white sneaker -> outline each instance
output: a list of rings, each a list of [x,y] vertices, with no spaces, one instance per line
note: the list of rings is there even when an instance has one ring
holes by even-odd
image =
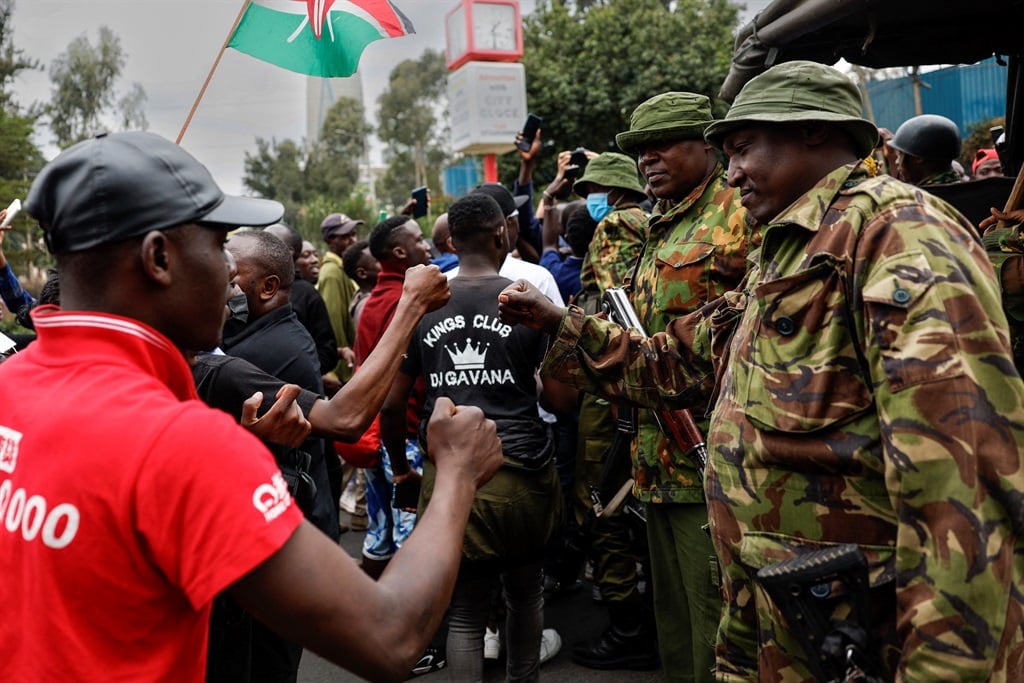
[[[539,664],[542,665],[556,656],[560,650],[562,645],[561,637],[555,629],[543,629],[540,647],[540,653]]]
[[[483,651],[485,660],[494,660],[498,659],[500,650],[500,639],[497,630],[493,630],[486,628],[484,636],[484,640]]]

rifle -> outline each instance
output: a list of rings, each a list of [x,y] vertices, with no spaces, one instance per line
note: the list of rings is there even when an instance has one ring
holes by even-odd
[[[807,656],[806,661],[816,680],[831,683],[881,683],[884,679],[879,673],[884,670],[879,659],[877,647],[873,647],[868,601],[869,585],[866,559],[857,544],[843,544],[806,553],[761,568],[756,575],[757,581],[766,591],[785,619],[790,630],[801,644]],[[835,596],[832,589],[835,583],[842,584],[851,598],[853,609],[850,618],[842,620],[831,618]]]
[[[662,432],[669,437],[690,461],[696,469],[699,479],[703,483],[708,454],[705,440],[690,411],[686,409],[671,410],[667,409],[656,409],[651,411]],[[649,337],[630,302],[626,290],[617,287],[605,290],[602,300],[602,309],[608,314],[609,318],[627,330],[634,330],[644,338]]]

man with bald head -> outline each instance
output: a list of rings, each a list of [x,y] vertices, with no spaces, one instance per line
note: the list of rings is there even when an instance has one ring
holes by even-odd
[[[450,242],[450,232],[447,213],[443,213],[435,221],[432,232],[431,239],[439,255],[431,260],[431,263],[438,266],[442,272],[446,272],[458,266],[459,260],[457,255]]]
[[[225,328],[222,349],[229,355],[242,358],[274,377],[322,396],[324,392],[319,362],[313,340],[298,320],[290,303],[290,291],[294,281],[295,269],[291,252],[281,240],[267,231],[237,232],[229,238],[225,248],[235,257],[238,272],[235,284],[244,293],[248,310],[247,321],[239,328],[232,319]],[[305,511],[308,519],[336,542],[339,537],[337,498],[333,495],[322,438],[310,437],[300,448],[311,456],[309,473],[317,487],[311,509]],[[252,637],[252,669],[265,676],[267,681],[287,680],[298,669],[302,647],[284,640],[260,624],[254,623]]]
[[[289,248],[296,271],[290,291],[289,300],[297,318],[313,339],[317,350],[321,375],[325,375],[335,368],[338,362],[338,346],[325,303],[312,283],[303,279],[300,274],[299,260],[304,251],[304,244],[301,235],[293,228],[281,222],[267,227],[264,231],[279,238]]]

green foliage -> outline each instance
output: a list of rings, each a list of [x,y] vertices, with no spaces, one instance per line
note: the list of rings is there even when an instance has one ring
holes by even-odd
[[[310,192],[331,197],[346,197],[351,194],[359,179],[359,171],[367,150],[367,138],[374,129],[366,122],[364,108],[358,100],[351,98],[339,98],[326,113],[318,142],[308,152],[305,169],[307,188]]]
[[[44,162],[41,152],[32,141],[36,113],[25,111],[14,98],[14,83],[23,70],[40,68],[38,62],[24,56],[23,51],[14,47],[12,17],[14,0],[0,0],[0,208],[6,207],[13,198],[25,199],[32,180]],[[42,233],[37,224],[22,212],[14,221],[3,242],[4,253],[11,267],[29,289],[35,291],[42,281],[44,269],[53,263],[42,243]]]
[[[336,211],[373,223],[376,218],[375,209],[367,204],[365,188],[358,187],[360,165],[367,151],[367,137],[374,129],[366,122],[363,104],[352,98],[339,98],[326,113],[319,138],[314,144],[301,145],[291,140],[276,141],[257,138],[255,154],[245,154],[243,184],[250,190],[260,196],[280,201],[285,207],[285,221],[297,229],[307,239],[315,243],[320,239],[319,225],[325,215]]]
[[[445,150],[447,129],[443,124],[443,111],[437,103],[444,100],[448,74],[443,54],[439,51],[427,50],[418,60],[404,60],[391,71],[388,89],[378,98],[378,137],[386,147],[389,167],[387,171],[377,184],[377,193],[381,201],[393,210],[402,207],[408,199],[410,190],[426,184],[434,193],[440,189],[439,176],[447,157]]]
[[[728,71],[733,49],[733,30],[737,21],[737,6],[726,0],[640,0],[590,1],[540,0],[534,13],[524,20],[524,57],[529,110],[543,117],[544,162],[553,176],[556,151],[583,146],[598,152],[615,150],[614,134],[628,129],[632,109],[650,97],[671,90],[701,93],[714,98]],[[519,166],[517,155],[506,155],[502,179]],[[724,114],[727,104],[715,101],[716,114]]]
[[[16,48],[13,43],[13,37],[12,14],[14,6],[14,0],[0,0],[0,110],[10,114],[20,112],[20,107],[13,97],[12,86],[19,73],[24,70],[35,70],[41,68],[39,62],[26,56],[23,50]]]
[[[116,103],[115,85],[125,64],[126,57],[119,38],[107,26],[101,26],[95,47],[84,33],[72,40],[65,52],[58,56],[50,66],[50,76],[53,85],[50,102],[44,107],[58,145],[65,148],[92,135],[103,127],[101,119],[106,115],[118,112],[121,123],[126,127],[146,128],[146,121],[143,109],[146,97],[142,86],[136,83],[128,93]]]
[[[339,212],[344,213],[352,218],[365,221],[366,226],[357,230],[360,238],[367,237],[370,231],[377,221],[377,215],[375,209],[367,202],[364,191],[357,191],[340,200],[322,195],[312,197],[300,207],[293,219],[289,224],[296,228],[304,238],[316,245],[321,243],[320,225],[324,217],[331,213]]]

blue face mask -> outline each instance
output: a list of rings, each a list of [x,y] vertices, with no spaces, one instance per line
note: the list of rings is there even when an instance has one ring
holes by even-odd
[[[592,192],[587,195],[586,200],[586,205],[588,212],[595,222],[599,222],[605,218],[613,208],[608,203],[608,194],[600,192]]]

